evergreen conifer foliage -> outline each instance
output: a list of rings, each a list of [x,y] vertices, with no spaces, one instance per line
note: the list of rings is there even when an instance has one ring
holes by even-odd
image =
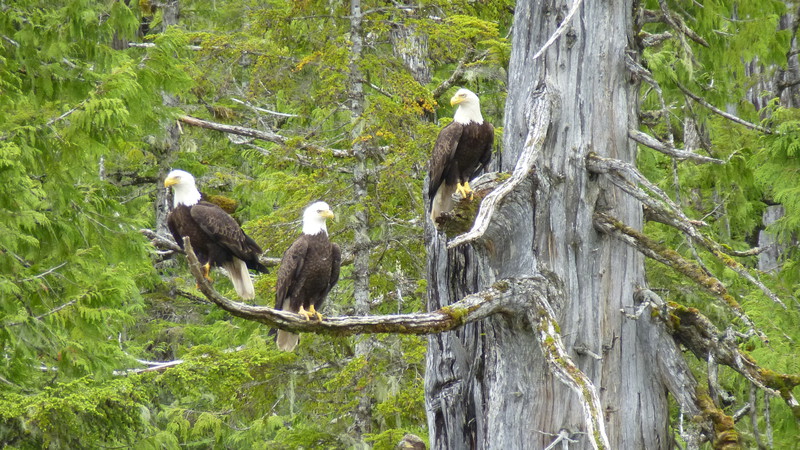
[[[0,5],[0,404],[0,442],[16,448],[132,447],[337,448],[364,446],[391,448],[409,432],[436,446],[437,436],[429,430],[423,380],[431,366],[425,337],[378,333],[368,355],[355,352],[359,337],[347,337],[356,288],[368,301],[375,332],[401,315],[425,312],[430,280],[425,273],[423,181],[432,141],[453,115],[445,100],[462,85],[480,94],[484,116],[496,125],[500,143],[507,99],[508,86],[512,14],[521,7],[505,0],[409,2],[282,2],[182,1],[173,3],[67,0],[46,3],[23,0]],[[800,214],[795,178],[797,111],[776,100],[759,110],[748,101],[759,81],[791,62],[797,27],[783,26],[795,5],[773,0],[703,1],[645,0],[629,7],[635,65],[626,65],[624,79],[640,83],[637,129],[673,152],[670,156],[639,141],[636,167],[645,179],[624,175],[650,194],[663,192],[709,241],[689,239],[648,206],[642,229],[614,228],[666,252],[675,266],[647,259],[644,281],[666,303],[643,311],[638,320],[662,324],[687,350],[685,360],[703,390],[670,396],[664,423],[653,424],[683,446],[723,446],[715,425],[743,447],[792,448],[798,435],[797,414],[786,402],[797,396],[797,254],[791,246],[782,256],[782,269],[771,276],[755,272],[757,254],[750,251],[764,205],[781,203],[787,214],[769,230],[795,240]],[[199,291],[183,255],[153,246],[138,231],[155,227],[153,207],[163,174],[175,167],[197,174],[204,193],[231,199],[235,217],[271,258],[278,258],[296,236],[300,210],[314,199],[330,199],[340,218],[328,226],[333,240],[343,244],[347,263],[323,313],[343,325],[330,336],[322,325],[281,322],[306,329],[296,356],[276,352],[263,323],[232,316]],[[548,4],[546,34],[565,22],[563,55],[574,42],[590,2],[569,22],[565,18],[575,1]],[[688,338],[693,323],[719,338],[712,361]],[[493,279],[468,301],[508,297],[518,285]],[[274,303],[274,273],[256,277],[257,307]],[[603,349],[570,347],[567,355],[592,377],[593,354]],[[360,52],[354,59],[351,4],[361,5]],[[454,306],[435,317],[460,325],[475,318]],[[755,374],[724,359],[724,350],[762,368]],[[513,169],[515,150],[498,151],[495,168]],[[366,404],[368,427],[357,433],[353,411]],[[363,252],[366,270],[357,288],[353,252]],[[352,105],[354,72],[363,94],[360,113]],[[501,312],[480,323],[499,327],[511,319]],[[212,288],[230,298],[231,286],[219,276]],[[461,329],[449,332],[484,342],[487,336]],[[486,423],[469,395],[475,428]],[[462,264],[475,263],[482,254],[466,252]],[[537,433],[536,438],[549,443],[561,437]],[[699,278],[726,295],[697,286]],[[354,195],[356,173],[365,190]],[[704,433],[695,433],[697,423],[710,424]],[[781,95],[758,88],[765,99]],[[568,346],[580,334],[564,333]],[[687,397],[701,401],[687,410]],[[536,337],[523,343],[536,350]],[[583,422],[568,425],[580,432]]]

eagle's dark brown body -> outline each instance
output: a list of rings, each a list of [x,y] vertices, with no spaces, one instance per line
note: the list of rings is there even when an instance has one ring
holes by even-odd
[[[313,235],[302,234],[284,253],[278,273],[276,288],[276,303],[275,308],[297,313],[302,310],[317,311],[322,305],[329,292],[338,281],[341,261],[341,253],[338,245],[329,241],[327,233],[323,231]],[[278,348],[285,351],[292,351],[299,341],[299,334],[278,329],[276,341]]]
[[[341,259],[339,246],[331,242],[324,231],[314,235],[302,234],[284,253],[278,273],[276,289],[276,309],[280,309],[295,312],[299,311],[301,306],[307,310],[313,305],[315,309],[319,309],[329,292],[338,281]]]
[[[201,200],[196,205],[188,206],[181,204],[175,207],[169,215],[167,220],[167,224],[173,236],[179,245],[183,248],[183,236],[189,237],[193,248],[201,264],[209,263],[213,266],[222,266],[232,261],[235,256],[245,262],[248,268],[262,272],[267,272],[267,268],[257,260],[263,251],[257,243],[243,232],[239,225],[234,219],[218,206]]]
[[[446,185],[455,187],[457,183],[467,182],[490,162],[494,135],[493,126],[485,121],[481,124],[471,122],[465,125],[455,122],[449,123],[439,134],[434,148],[430,170],[430,179],[429,196],[432,200],[442,183]]]

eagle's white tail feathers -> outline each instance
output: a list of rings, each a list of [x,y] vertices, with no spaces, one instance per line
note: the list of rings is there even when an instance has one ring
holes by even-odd
[[[276,341],[278,349],[285,351],[293,351],[298,344],[301,335],[290,332],[282,330],[277,330],[277,337]]]
[[[439,187],[435,196],[432,201],[430,217],[434,224],[434,225],[438,227],[436,220],[439,216],[452,210],[454,205],[453,203],[452,196],[456,190],[456,186],[450,186],[443,182]]]
[[[278,348],[283,351],[293,351],[299,342],[300,336],[298,334],[278,329],[277,334],[276,343]],[[286,298],[280,308],[285,311],[291,311],[291,300]]]
[[[223,264],[223,268],[228,272],[228,275],[239,297],[245,300],[251,300],[255,298],[254,286],[249,273],[246,263],[241,259],[234,257],[231,261]]]

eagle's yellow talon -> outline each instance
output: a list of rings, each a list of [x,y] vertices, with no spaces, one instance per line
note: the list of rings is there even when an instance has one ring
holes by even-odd
[[[318,312],[315,309],[314,305],[310,305],[309,309],[306,313],[310,316],[308,317],[314,316],[317,321],[322,321],[323,316]]]
[[[301,304],[300,308],[297,313],[307,321],[310,320],[310,314],[308,310],[307,312]]]

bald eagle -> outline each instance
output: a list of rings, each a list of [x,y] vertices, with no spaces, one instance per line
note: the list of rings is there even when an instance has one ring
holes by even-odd
[[[473,197],[469,182],[472,177],[487,166],[491,158],[494,135],[493,125],[483,119],[480,109],[480,102],[476,94],[466,89],[459,89],[450,100],[452,106],[458,105],[453,121],[441,130],[435,143],[429,169],[429,186],[428,193],[431,204],[430,218],[436,226],[436,218],[453,209],[452,194],[457,191],[464,197]]]
[[[312,317],[320,321],[322,317],[318,311],[330,291],[337,282],[339,277],[341,258],[339,246],[329,240],[326,225],[326,219],[335,217],[329,206],[326,202],[316,202],[305,209],[303,216],[303,234],[295,240],[283,255],[278,273],[276,289],[276,309],[294,312],[304,316],[308,321]],[[284,351],[292,351],[299,342],[299,335],[283,330],[278,330],[276,340],[278,348]]]
[[[180,170],[174,170],[169,173],[164,182],[166,188],[172,187],[174,195],[174,206],[167,218],[167,225],[178,244],[183,248],[183,238],[188,236],[198,259],[204,269],[204,276],[210,281],[209,274],[211,266],[224,267],[239,297],[247,300],[255,298],[254,287],[247,268],[266,273],[268,269],[259,262],[258,258],[263,251],[253,239],[245,234],[237,222],[227,213],[217,205],[201,200],[201,194],[196,186],[194,177],[190,173]]]

